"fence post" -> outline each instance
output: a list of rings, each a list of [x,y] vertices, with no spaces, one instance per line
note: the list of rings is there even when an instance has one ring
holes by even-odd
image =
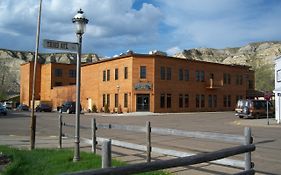
[[[60,113],[59,116],[59,144],[58,146],[61,150],[62,146],[62,113]]]
[[[151,162],[151,125],[150,121],[147,121],[146,124],[146,130],[147,128],[146,132],[147,130],[146,134],[147,146],[147,156],[146,160],[147,162]]]
[[[244,130],[245,141],[244,145],[248,145],[253,143],[252,135],[251,132],[251,128],[247,127],[245,127]],[[251,157],[251,152],[246,152],[245,155],[244,159],[245,161],[245,170],[250,170],[252,168]]]
[[[111,167],[111,140],[105,140],[104,142],[103,140],[102,147],[102,168],[107,168]]]
[[[96,138],[96,131],[97,129],[96,124],[96,120],[94,117],[92,120],[92,151],[95,155],[96,153],[96,148],[97,144],[96,141],[97,143]]]

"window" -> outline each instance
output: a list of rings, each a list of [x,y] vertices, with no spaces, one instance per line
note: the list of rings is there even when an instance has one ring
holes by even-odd
[[[183,95],[181,93],[179,96],[179,108],[183,108]]]
[[[172,100],[171,97],[172,99],[171,94],[167,94],[167,108],[171,108],[171,103],[172,105],[171,100]]]
[[[110,104],[110,94],[107,94],[107,99],[106,103],[108,106],[109,108]]]
[[[200,72],[198,71],[196,71],[196,81],[200,81]]]
[[[69,77],[74,78],[76,77],[76,70],[69,70]]]
[[[76,85],[76,83],[69,83],[69,85]]]
[[[161,94],[160,99],[160,108],[165,108],[165,94]]]
[[[210,95],[208,97],[208,107],[211,108],[212,108],[213,104],[213,97],[214,96]]]
[[[213,98],[213,104],[216,109],[217,106],[217,95],[214,95]]]
[[[55,76],[58,77],[62,77],[62,69],[55,69]]]
[[[183,80],[183,69],[179,69],[179,74],[178,77],[179,75],[179,80]]]
[[[201,102],[201,108],[205,107],[205,95],[201,95],[201,100],[200,98]]]
[[[277,70],[276,75],[277,79],[276,77],[277,82],[281,82],[281,70]]]
[[[189,81],[189,70],[187,68],[185,71],[185,81]]]
[[[165,71],[165,67],[161,67],[160,70],[160,74],[161,80],[165,80],[165,73],[166,75]]]
[[[224,73],[223,78],[223,83],[226,84],[231,84],[231,75],[226,73]]]
[[[171,80],[172,76],[172,71],[170,67],[168,67],[167,70],[167,80]]]
[[[200,95],[197,94],[196,97],[196,108],[199,108],[200,106]]]
[[[243,76],[241,75],[237,75],[236,78],[236,84],[238,85],[242,85],[243,83]]]
[[[106,71],[104,69],[103,74],[103,81],[106,81]]]
[[[223,101],[224,107],[231,107],[231,95],[224,95]]]
[[[127,108],[128,106],[128,94],[126,92],[124,95],[124,107]]]
[[[189,95],[187,94],[185,94],[184,98],[184,102],[185,108],[188,108],[189,106]]]
[[[101,99],[103,99],[103,103],[102,103],[104,108],[105,104],[106,104],[106,94],[103,94],[103,98]]]
[[[118,97],[119,97],[118,94],[115,94],[115,107],[117,108],[119,103],[118,100],[119,100]]]
[[[55,82],[55,85],[53,86],[62,86],[62,82]]]
[[[200,81],[203,82],[205,81],[205,76],[204,71],[201,71],[200,74]]]
[[[124,67],[124,79],[128,79],[128,67]]]
[[[107,81],[110,81],[110,70],[107,70]]]
[[[141,66],[140,69],[140,78],[142,79],[146,79],[146,66]]]
[[[118,68],[116,68],[115,71],[115,80],[118,80]]]

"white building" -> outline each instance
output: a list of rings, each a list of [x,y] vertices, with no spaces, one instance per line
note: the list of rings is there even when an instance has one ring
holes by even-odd
[[[281,121],[281,56],[280,56],[275,59],[275,91],[274,89],[275,97],[275,118],[280,125]]]

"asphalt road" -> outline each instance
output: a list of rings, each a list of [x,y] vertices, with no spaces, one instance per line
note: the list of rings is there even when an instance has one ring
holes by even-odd
[[[150,121],[152,126],[153,127],[170,128],[191,131],[196,131],[215,132],[229,134],[243,135],[244,130],[244,126],[236,124],[246,119],[239,119],[235,117],[233,112],[217,112],[209,113],[205,112],[203,113],[162,114],[156,115],[123,115],[103,115],[99,114],[81,115],[81,125],[86,126],[90,126],[92,117],[96,118],[97,123],[106,123],[145,126],[146,121]],[[251,126],[254,138],[254,142],[257,147],[252,157],[257,174],[270,174],[274,175],[281,174],[281,127],[268,127],[265,123],[264,126]],[[203,152],[216,150],[236,145],[230,144],[205,140],[183,138],[179,137],[152,135],[152,144],[159,147],[183,151]],[[6,116],[0,116],[0,135],[6,135],[29,136],[30,130],[30,112],[11,112]],[[37,117],[37,126],[36,135],[37,137],[50,136],[54,136],[58,134],[58,113],[53,112],[51,113],[36,113]],[[145,144],[145,135],[137,133],[102,131],[98,131],[98,136],[105,137],[132,142],[132,143]],[[63,118],[65,122],[74,124],[75,118],[75,114],[63,114]],[[90,130],[81,129],[81,137],[90,138]],[[70,128],[63,131],[74,135],[74,129]],[[252,123],[248,119],[247,123]]]

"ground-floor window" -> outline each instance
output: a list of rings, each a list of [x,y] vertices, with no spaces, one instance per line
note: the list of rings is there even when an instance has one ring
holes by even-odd
[[[185,94],[184,98],[184,102],[185,108],[188,108],[189,106],[189,95],[187,94]]]
[[[107,94],[107,99],[106,103],[108,106],[109,108],[110,104],[110,94]]]
[[[128,94],[126,92],[124,95],[124,107],[127,108],[128,106]]]
[[[196,108],[204,108],[205,106],[205,95],[201,94],[202,95],[197,94],[196,97],[195,102],[196,100]]]
[[[160,108],[165,108],[165,94],[161,94],[160,99]]]
[[[208,95],[208,107],[210,108],[214,107],[215,109],[217,106],[217,95]]]
[[[183,108],[183,95],[181,94],[179,94],[179,108]]]
[[[231,95],[224,95],[223,100],[224,107],[231,107]]]
[[[171,104],[172,98],[171,94],[167,94],[167,108],[171,108],[172,106],[172,102]]]
[[[118,103],[119,98],[118,100],[119,97],[118,94],[115,94],[115,108],[119,107],[118,106],[119,101]]]

